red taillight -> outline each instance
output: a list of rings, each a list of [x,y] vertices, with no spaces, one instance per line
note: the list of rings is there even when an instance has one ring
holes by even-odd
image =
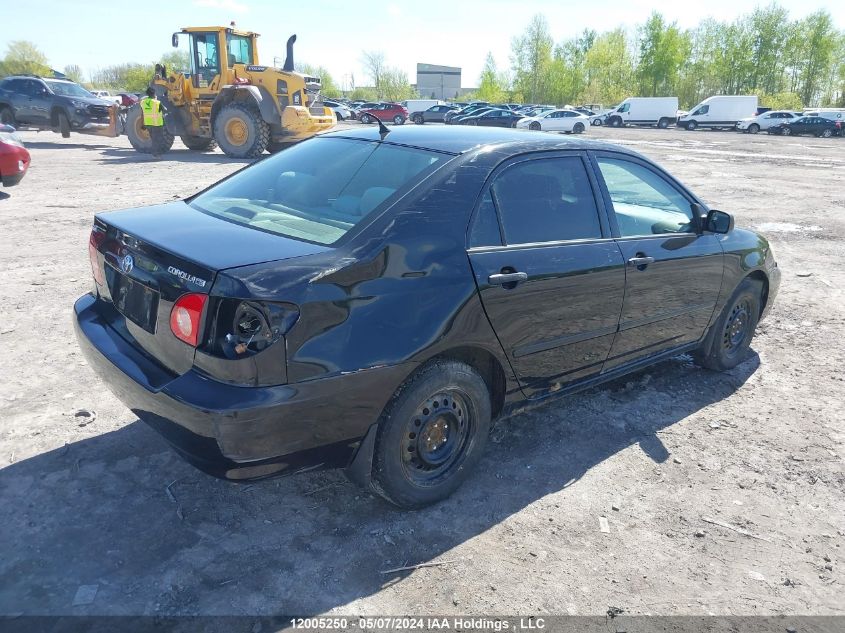
[[[94,279],[98,285],[105,285],[105,280],[103,272],[99,265],[98,252],[99,245],[105,240],[106,234],[101,228],[95,225],[92,230],[89,240],[88,251],[89,249],[89,258]]]
[[[194,293],[190,293],[181,296],[173,306],[170,317],[170,324],[171,330],[176,337],[194,347],[197,346],[202,313],[209,295]]]

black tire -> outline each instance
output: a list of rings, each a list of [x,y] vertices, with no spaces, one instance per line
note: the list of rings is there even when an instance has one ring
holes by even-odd
[[[211,138],[206,138],[187,135],[184,135],[180,137],[184,145],[191,150],[204,152],[207,151],[212,151],[217,148],[217,143],[215,139]]]
[[[760,131],[760,127],[757,123],[754,123],[750,124],[747,131],[751,134],[756,134]]]
[[[400,115],[396,115],[393,119],[394,124],[398,125],[402,125],[406,122],[404,117]]]
[[[686,130],[691,131],[695,130],[698,126],[697,122],[694,120],[692,120],[686,123]]]
[[[235,158],[254,158],[263,154],[270,141],[270,129],[268,124],[264,121],[256,108],[245,103],[233,102],[223,107],[217,115],[213,123],[214,137],[222,151],[228,156]]]
[[[573,126],[573,132],[577,134],[581,134],[585,131],[585,127],[583,123],[579,122]]]
[[[539,122],[535,121],[529,124],[529,129],[535,131],[540,131],[541,129],[541,125]]]
[[[820,133],[820,136],[824,138],[828,138],[832,137],[833,134],[831,129],[827,128]]]
[[[0,109],[0,124],[9,125],[15,127],[16,125],[15,120],[14,113],[10,107],[6,106],[2,106]]]
[[[58,111],[56,114],[56,118],[57,128],[63,138],[69,138],[71,135],[71,126],[70,121],[65,111]]]
[[[481,457],[489,435],[491,419],[490,397],[486,383],[472,367],[460,362],[448,360],[435,360],[422,367],[397,390],[381,417],[376,437],[372,477],[375,491],[393,504],[403,508],[420,508],[446,498],[460,486]]]
[[[665,117],[662,118],[658,120],[657,127],[660,129],[667,129],[669,125],[669,119]]]
[[[610,126],[613,127],[617,128],[622,126],[622,119],[619,117],[612,117],[610,120]]]
[[[757,280],[745,279],[739,285],[725,306],[713,327],[713,332],[708,336],[706,345],[709,349],[699,350],[692,355],[700,365],[715,371],[727,371],[739,365],[745,358],[755,332],[761,310],[762,284]]]
[[[125,131],[132,147],[137,151],[148,154],[160,155],[169,151],[173,144],[174,140],[174,136],[167,131],[166,127],[162,128],[158,147],[154,148],[152,138],[147,130],[142,129],[143,121],[143,114],[139,105],[135,105],[130,107],[126,118]]]
[[[412,119],[414,123],[420,125],[424,124],[424,119],[422,115],[413,115]]]
[[[336,119],[338,122],[342,122],[344,119],[344,117],[339,113],[341,112],[335,112]]]

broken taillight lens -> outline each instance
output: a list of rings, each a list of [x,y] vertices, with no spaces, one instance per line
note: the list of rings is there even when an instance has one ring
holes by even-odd
[[[89,252],[89,258],[94,279],[98,285],[102,286],[106,283],[103,271],[99,262],[98,251],[99,247],[106,238],[106,233],[101,227],[94,225],[90,235],[88,248]]]

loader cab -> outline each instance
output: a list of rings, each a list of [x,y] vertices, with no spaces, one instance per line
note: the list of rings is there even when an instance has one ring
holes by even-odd
[[[181,31],[189,36],[189,48],[191,63],[191,80],[195,89],[217,91],[224,85],[232,83],[233,75],[232,70],[236,64],[253,65],[257,63],[257,34],[238,32],[231,29],[192,28]]]

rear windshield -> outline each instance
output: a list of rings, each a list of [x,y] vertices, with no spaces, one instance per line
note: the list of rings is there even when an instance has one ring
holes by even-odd
[[[365,218],[390,204],[437,167],[453,156],[425,150],[375,142],[337,138],[315,138],[285,150],[248,168],[192,199],[189,204],[198,210],[253,228],[324,245],[333,244]]]

